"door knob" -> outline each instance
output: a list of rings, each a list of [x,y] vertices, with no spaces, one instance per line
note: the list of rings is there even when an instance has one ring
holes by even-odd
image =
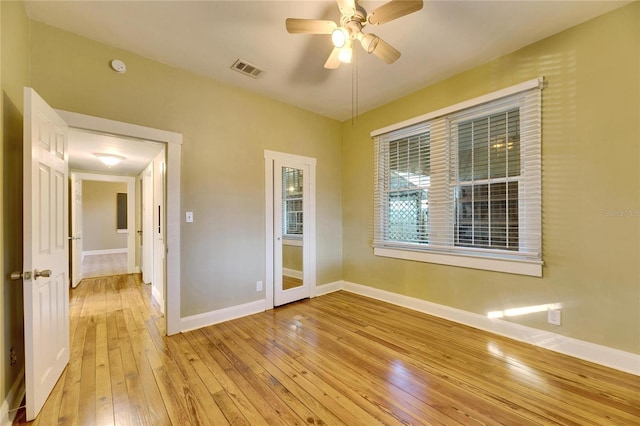
[[[23,279],[30,280],[31,278],[31,272],[27,272],[15,271],[16,272],[12,272],[10,276],[11,280],[19,280],[25,278]]]
[[[34,276],[35,278],[42,277],[50,277],[52,272],[50,269],[39,271],[41,270],[36,269],[34,272]]]

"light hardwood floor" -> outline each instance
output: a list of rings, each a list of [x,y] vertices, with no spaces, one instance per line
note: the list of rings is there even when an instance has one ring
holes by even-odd
[[[200,425],[279,425],[470,424],[640,425],[640,381],[637,377],[343,291],[287,305],[271,311],[164,338],[161,317],[150,301],[149,286],[142,284],[137,274],[84,280],[71,294],[71,361],[34,424],[97,425]]]
[[[81,265],[83,278],[88,278],[105,276],[123,274],[127,274],[127,253],[113,253],[115,254],[84,255]]]

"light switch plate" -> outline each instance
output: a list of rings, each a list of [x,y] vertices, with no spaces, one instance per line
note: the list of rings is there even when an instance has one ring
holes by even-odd
[[[193,212],[186,212],[186,222],[188,223],[192,223],[194,219],[193,218]]]

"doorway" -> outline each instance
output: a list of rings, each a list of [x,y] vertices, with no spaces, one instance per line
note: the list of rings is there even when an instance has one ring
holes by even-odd
[[[315,247],[315,175],[316,159],[307,157],[265,150],[266,263],[265,308],[268,309],[315,295],[316,264]]]
[[[164,237],[166,256],[165,285],[165,310],[166,330],[167,336],[181,332],[180,297],[180,187],[181,154],[182,134],[126,123],[60,110],[56,110],[60,117],[73,129],[81,130],[129,138],[161,143],[165,145],[166,159],[165,167],[166,177],[165,197],[166,201],[166,210],[164,215],[165,229]]]
[[[71,285],[75,288],[83,278],[91,276],[98,276],[104,265],[103,259],[95,256],[119,257],[118,255],[126,254],[124,269],[123,273],[136,273],[136,259],[135,206],[136,200],[135,177],[71,171],[71,191],[73,199],[71,203],[71,237]],[[122,187],[123,193],[127,194],[125,207],[126,225],[124,229],[117,229],[116,223],[117,207],[117,198],[115,190],[109,192],[110,184],[115,188]],[[111,223],[100,224],[104,213],[112,216]],[[89,205],[96,207],[87,211],[86,197],[91,197],[92,201]],[[87,228],[93,233],[83,232],[83,228]],[[120,258],[111,260],[120,263]],[[121,245],[126,248],[122,254]],[[89,267],[93,272],[87,271],[87,263]],[[95,208],[101,210],[94,213]]]

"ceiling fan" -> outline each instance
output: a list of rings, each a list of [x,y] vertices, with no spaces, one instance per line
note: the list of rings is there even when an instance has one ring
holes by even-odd
[[[359,41],[363,49],[368,53],[372,53],[388,64],[395,62],[400,56],[400,52],[374,34],[361,32],[366,25],[377,25],[385,23],[420,10],[423,6],[423,0],[392,0],[378,7],[368,14],[363,7],[357,4],[356,0],[336,0],[341,13],[340,25],[332,21],[324,20],[301,19],[291,18],[286,19],[286,30],[292,34],[331,34],[334,48],[324,66],[328,69],[337,69],[341,62],[350,63],[352,55],[352,45],[354,40]]]

